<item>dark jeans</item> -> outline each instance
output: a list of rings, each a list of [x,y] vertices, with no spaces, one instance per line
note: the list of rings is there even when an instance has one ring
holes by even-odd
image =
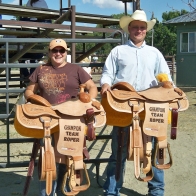
[[[43,56],[43,54],[41,53],[27,53],[23,55],[22,58],[32,59],[30,61],[30,63],[37,63]],[[29,68],[21,68],[21,73],[22,73],[24,77],[28,77],[30,75],[34,72],[35,68],[30,68],[30,73],[28,69]],[[25,60],[22,60],[21,63],[25,63]]]

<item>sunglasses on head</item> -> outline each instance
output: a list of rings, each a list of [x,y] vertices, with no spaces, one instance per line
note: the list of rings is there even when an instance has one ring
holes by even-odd
[[[66,51],[66,49],[62,48],[63,49],[59,49],[59,50],[54,48],[54,49],[51,50],[53,54],[54,53],[59,53],[57,52],[61,53],[65,53]]]

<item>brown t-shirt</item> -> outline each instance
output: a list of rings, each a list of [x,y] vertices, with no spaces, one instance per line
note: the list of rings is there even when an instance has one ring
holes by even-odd
[[[29,79],[34,83],[38,83],[39,87],[40,95],[41,96],[47,100],[53,105],[59,104],[71,98],[77,97],[77,96],[79,89],[79,85],[84,83],[91,79],[91,78],[87,72],[83,70],[83,68],[75,64],[68,63],[64,66],[59,68],[55,68],[49,64],[46,64],[38,66],[32,74]]]

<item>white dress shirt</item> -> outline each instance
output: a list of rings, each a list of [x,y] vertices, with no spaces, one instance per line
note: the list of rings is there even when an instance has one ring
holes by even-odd
[[[129,40],[125,45],[121,45],[117,46],[113,49],[112,49],[105,62],[100,83],[101,87],[105,83],[109,84],[110,86],[116,83],[121,82],[127,82],[134,87],[136,91],[141,91],[149,88],[158,84],[156,77],[159,73],[163,73],[167,74],[170,81],[172,81],[167,63],[164,58],[160,51],[154,47],[146,45],[145,40],[140,47],[135,46],[132,41]]]

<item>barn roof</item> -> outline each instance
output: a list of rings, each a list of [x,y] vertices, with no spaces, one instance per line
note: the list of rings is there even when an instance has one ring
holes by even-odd
[[[163,22],[165,24],[175,24],[180,23],[195,22],[196,20],[196,10],[192,12],[190,12],[188,13],[177,17],[167,21]]]

